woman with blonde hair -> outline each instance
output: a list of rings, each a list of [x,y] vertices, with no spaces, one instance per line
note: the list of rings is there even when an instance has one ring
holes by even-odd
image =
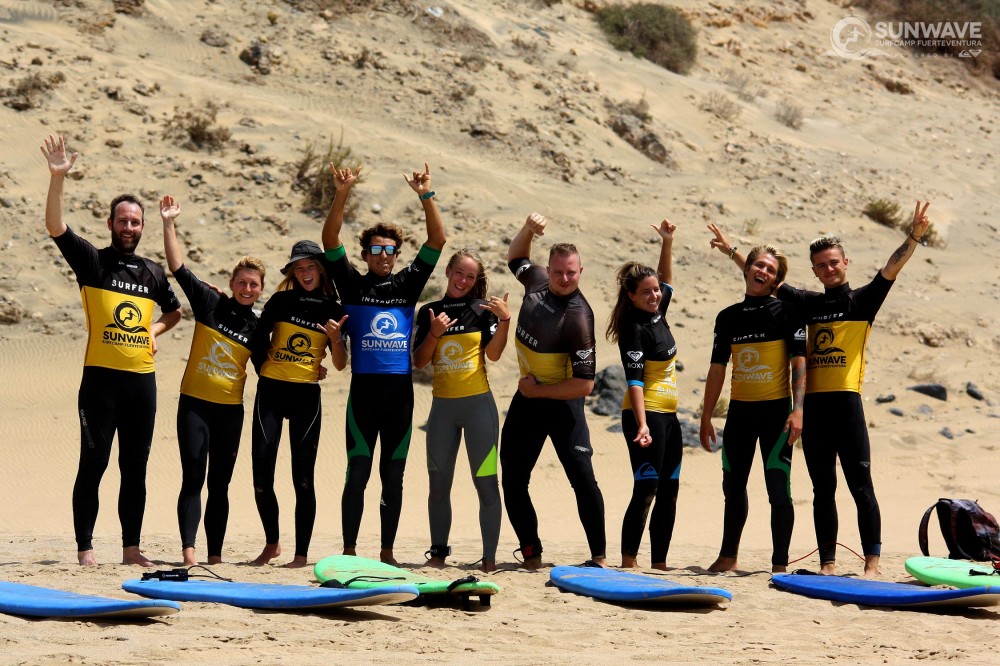
[[[506,297],[487,296],[488,280],[482,261],[476,251],[464,249],[453,254],[446,267],[447,288],[444,298],[421,307],[416,317],[414,350],[414,365],[419,368],[433,363],[433,400],[427,426],[427,461],[430,483],[428,506],[432,546],[427,554],[429,566],[444,566],[451,549],[448,542],[452,516],[450,494],[459,446],[464,431],[467,451],[480,506],[479,515],[483,541],[482,570],[488,572],[495,570],[502,511],[497,473],[498,413],[487,377],[485,360],[498,361],[506,345],[510,320]]]

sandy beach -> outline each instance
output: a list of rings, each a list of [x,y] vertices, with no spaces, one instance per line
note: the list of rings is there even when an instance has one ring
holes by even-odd
[[[343,236],[350,238],[378,219],[400,223],[411,235],[399,265],[411,261],[424,234],[421,210],[401,175],[429,163],[449,238],[445,253],[473,246],[487,261],[492,293],[508,292],[515,313],[523,292],[505,265],[507,245],[531,210],[547,215],[550,229],[535,247],[539,261],[553,242],[575,242],[583,258],[582,286],[603,330],[614,296],[614,270],[629,258],[655,265],[659,240],[649,226],[666,217],[677,224],[674,295],[668,317],[679,348],[680,419],[697,423],[717,311],[743,297],[741,277],[723,255],[709,248],[708,222],[717,222],[742,251],[764,241],[783,247],[790,258],[789,284],[820,290],[809,269],[808,242],[826,231],[841,234],[849,251],[851,285],[869,281],[905,236],[860,212],[876,198],[895,201],[907,215],[917,199],[927,200],[940,246],[917,248],[874,321],[863,393],[883,528],[882,580],[910,583],[902,563],[918,553],[917,526],[923,511],[940,497],[970,498],[1000,516],[997,443],[1000,383],[989,359],[1000,350],[1000,227],[995,220],[1000,87],[948,58],[913,58],[905,50],[855,61],[828,55],[830,29],[851,10],[828,0],[676,2],[698,29],[698,63],[684,76],[611,48],[583,2],[373,2],[0,0],[0,97],[34,74],[44,83],[27,108],[0,107],[0,453],[0,579],[126,599],[121,582],[142,572],[121,564],[115,457],[103,480],[95,541],[99,568],[77,566],[70,500],[80,448],[76,406],[86,336],[79,287],[44,226],[47,168],[38,148],[48,134],[61,134],[80,156],[66,190],[66,222],[100,248],[108,243],[106,204],[120,191],[133,191],[145,201],[147,223],[138,253],[164,263],[157,200],[168,193],[182,203],[178,232],[193,271],[221,284],[241,254],[259,254],[268,265],[267,297],[296,239],[319,240],[322,218],[306,211],[296,171],[308,147],[341,143],[364,169]],[[596,663],[618,658],[653,663],[896,663],[917,659],[991,663],[1000,643],[997,610],[903,611],[818,601],[780,591],[770,585],[770,516],[759,461],[750,476],[750,511],[736,573],[708,574],[722,535],[721,459],[688,441],[683,460],[676,524],[668,558],[672,581],[730,589],[733,601],[715,609],[642,609],[564,593],[548,584],[548,567],[526,572],[510,553],[519,545],[505,515],[494,581],[504,588],[490,608],[388,606],[320,614],[261,612],[194,602],[170,618],[138,622],[50,621],[0,614],[4,663],[162,664],[169,663],[467,662]],[[186,318],[158,341],[158,414],[149,466],[142,548],[163,569],[181,564],[175,505],[181,477],[175,423],[179,387],[194,327],[184,296]],[[308,561],[339,552],[348,369],[322,382],[323,420],[316,476],[319,512]],[[241,581],[310,584],[312,571],[242,565],[258,554],[265,540],[253,502],[247,421],[230,493],[232,508],[220,575]],[[547,565],[579,564],[589,557],[571,489],[549,444],[531,479]],[[419,383],[396,555],[406,567],[420,567],[429,543],[424,433],[431,387]],[[619,419],[588,413],[596,474],[605,498],[609,561],[619,563],[621,521],[633,481]],[[481,553],[476,500],[463,449],[455,478],[450,579],[470,574]],[[791,546],[792,567],[818,570],[808,474],[798,445],[791,470],[796,523]],[[180,115],[216,104],[215,125],[231,132],[216,150],[193,150],[169,133]],[[655,135],[669,158],[660,164],[633,148],[611,126],[637,104],[649,115],[628,120]],[[276,484],[286,562],[293,546],[293,497],[287,441],[279,453]],[[488,373],[502,418],[518,381],[513,343]],[[358,554],[377,558],[379,482],[369,483]],[[841,482],[839,542],[861,552],[854,503]],[[802,127],[791,128],[774,117],[783,102],[801,109]],[[599,335],[598,370],[618,364],[618,350]],[[840,547],[839,572],[860,575],[863,561]],[[441,261],[422,300],[440,297],[445,279]],[[946,387],[944,402],[909,389],[924,382]],[[710,99],[736,105],[726,121],[708,108]],[[239,54],[252,46],[268,56],[251,66]],[[931,555],[946,555],[942,537],[932,525]],[[256,378],[249,378],[244,404],[254,399]],[[648,537],[638,562],[649,565]]]

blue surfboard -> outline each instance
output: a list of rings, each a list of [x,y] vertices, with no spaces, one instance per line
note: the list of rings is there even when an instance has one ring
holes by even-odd
[[[775,574],[771,581],[779,588],[813,598],[872,606],[911,607],[953,606],[970,607],[1000,606],[1000,587],[990,586],[957,590],[933,588],[922,586],[837,576],[788,574]]]
[[[557,566],[550,571],[550,581],[560,589],[606,601],[637,603],[666,603],[700,605],[714,605],[730,601],[733,595],[726,589],[684,585],[656,576],[631,573],[607,568],[567,566]]]
[[[174,614],[182,609],[175,601],[119,599],[81,594],[50,588],[11,582],[0,582],[0,612],[25,616],[59,618],[148,618]]]
[[[414,585],[387,586],[371,590],[340,589],[297,585],[196,580],[178,581],[148,580],[130,579],[121,584],[124,590],[148,597],[181,601],[216,602],[251,609],[296,610],[318,610],[328,608],[401,603],[415,599],[420,594]]]

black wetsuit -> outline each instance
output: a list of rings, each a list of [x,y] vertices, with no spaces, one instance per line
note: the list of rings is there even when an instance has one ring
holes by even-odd
[[[221,557],[229,512],[228,488],[232,477],[239,448],[244,414],[243,397],[251,340],[258,320],[250,305],[242,305],[231,296],[222,296],[199,279],[185,266],[181,266],[173,275],[190,301],[196,323],[187,365],[181,385],[177,416],[177,430],[182,472],[182,483],[177,506],[178,521],[183,548],[194,547],[201,515],[201,491],[208,477],[208,495],[205,507],[205,528],[208,557]]]
[[[625,393],[622,409],[622,428],[629,454],[633,477],[633,492],[622,523],[622,555],[637,557],[644,527],[648,516],[652,564],[661,564],[666,562],[675,519],[683,445],[680,426],[676,413],[678,396],[675,365],[677,346],[666,320],[666,313],[674,291],[668,284],[660,283],[662,297],[657,312],[651,313],[629,305],[623,314],[618,333],[618,346],[628,386],[637,386],[643,389],[643,408],[651,442],[645,447],[634,441],[638,434],[638,424],[629,392]]]
[[[94,525],[98,516],[100,482],[109,462],[113,438],[118,434],[121,481],[118,504],[123,547],[139,546],[146,494],[145,479],[156,410],[156,389],[151,336],[154,308],[157,304],[163,313],[175,312],[180,305],[162,269],[153,262],[135,255],[126,255],[110,246],[99,250],[68,228],[65,233],[53,239],[75,274],[81,291],[88,332],[83,374],[78,399],[78,411],[81,427],[81,453],[73,495],[74,525],[78,551],[91,550]]]
[[[325,331],[316,328],[329,320],[339,321],[345,312],[333,296],[324,296],[319,288],[309,293],[296,284],[292,289],[275,293],[265,305],[252,343],[254,364],[259,375],[252,425],[252,455],[255,498],[268,545],[277,543],[279,538],[279,510],[274,488],[275,467],[284,418],[288,420],[293,484],[296,497],[295,520],[296,544],[295,557],[306,557],[317,512],[314,473],[321,427],[321,404],[318,380],[319,367],[330,343]]]
[[[788,551],[794,523],[794,512],[790,487],[790,471],[792,451],[785,425],[791,409],[789,377],[789,357],[805,356],[805,336],[804,323],[797,307],[769,296],[746,296],[744,300],[721,311],[716,319],[711,363],[725,366],[733,356],[732,393],[723,436],[722,461],[725,502],[724,529],[720,556],[737,558],[742,533],[748,514],[747,484],[756,448],[759,441],[769,502],[771,509],[772,565],[785,566],[788,562]]]
[[[529,400],[519,390],[513,397],[502,429],[500,455],[504,496],[508,516],[518,538],[523,556],[530,557],[540,555],[542,548],[538,533],[537,517],[528,490],[531,474],[546,438],[551,438],[553,446],[574,490],[579,515],[585,531],[592,557],[605,557],[606,544],[603,497],[594,475],[589,431],[584,414],[584,398],[561,400],[538,398]],[[571,378],[592,380],[595,376],[596,352],[593,311],[579,290],[565,297],[557,296],[549,292],[547,271],[523,258],[510,261],[509,268],[526,288],[518,318],[515,340],[521,376],[533,375],[540,384],[553,384]]]
[[[838,521],[835,493],[837,484],[836,461],[839,457],[846,482],[857,506],[859,531],[864,555],[879,555],[881,544],[880,512],[871,477],[871,451],[861,398],[866,359],[866,346],[873,322],[893,283],[879,272],[868,285],[852,290],[848,283],[821,293],[799,290],[783,285],[778,291],[778,297],[800,305],[807,321],[807,393],[805,398],[802,440],[805,459],[814,490],[814,519],[821,563],[835,562]]]
[[[402,505],[403,478],[412,429],[413,395],[410,340],[415,306],[441,252],[423,244],[414,261],[402,271],[383,277],[371,272],[363,275],[348,261],[343,245],[326,251],[326,258],[331,264],[330,274],[341,295],[348,318],[345,326],[350,343],[352,376],[347,408],[346,438],[348,469],[342,500],[342,526],[345,547],[355,547],[364,509],[364,492],[371,474],[376,439],[383,445],[379,467],[382,490],[380,508],[382,549],[392,549],[397,531]]]

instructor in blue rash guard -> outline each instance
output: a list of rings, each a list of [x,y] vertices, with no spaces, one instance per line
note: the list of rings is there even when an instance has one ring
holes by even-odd
[[[896,278],[922,240],[930,225],[926,212],[930,204],[917,201],[907,237],[868,284],[852,290],[846,276],[849,261],[840,239],[835,236],[822,236],[809,245],[813,273],[825,287],[825,292],[813,292],[782,285],[777,291],[778,298],[791,301],[801,307],[807,326],[807,376],[802,436],[804,457],[813,486],[813,513],[822,574],[835,574],[838,519],[835,497],[837,479],[836,462],[839,457],[846,482],[857,506],[859,528],[865,560],[864,576],[878,575],[881,543],[881,517],[872,482],[870,446],[861,398],[866,361],[866,345],[875,318]],[[716,228],[712,246],[729,255],[742,270],[746,261]]]
[[[156,386],[154,360],[157,337],[172,328],[181,318],[180,305],[160,265],[134,254],[144,228],[144,210],[139,200],[131,194],[118,195],[111,203],[107,226],[111,234],[111,246],[98,250],[66,225],[62,217],[64,180],[76,161],[77,153],[67,154],[63,137],[48,136],[41,148],[51,174],[45,210],[45,227],[75,274],[81,291],[88,334],[78,406],[81,430],[80,459],[72,500],[78,562],[89,567],[97,564],[91,541],[99,507],[99,483],[109,463],[113,439],[117,431],[121,480],[118,503],[123,549],[122,563],[152,567],[153,563],[141,553],[139,545],[146,497],[145,477],[156,412]],[[154,307],[159,305],[162,316],[153,321]]]
[[[382,445],[379,467],[382,490],[380,509],[382,530],[380,560],[394,564],[393,546],[400,517],[404,471],[412,428],[413,394],[410,344],[415,306],[446,242],[444,226],[434,200],[429,167],[404,179],[418,197],[425,214],[427,238],[413,262],[399,273],[392,274],[404,240],[402,230],[395,224],[379,223],[361,232],[361,256],[369,271],[362,275],[350,262],[340,237],[346,203],[352,187],[358,182],[360,170],[342,169],[329,165],[337,192],[323,228],[322,239],[333,278],[348,316],[346,327],[351,353],[352,377],[346,415],[347,475],[342,501],[344,554],[354,555],[364,507],[364,492],[371,473],[376,438]]]

